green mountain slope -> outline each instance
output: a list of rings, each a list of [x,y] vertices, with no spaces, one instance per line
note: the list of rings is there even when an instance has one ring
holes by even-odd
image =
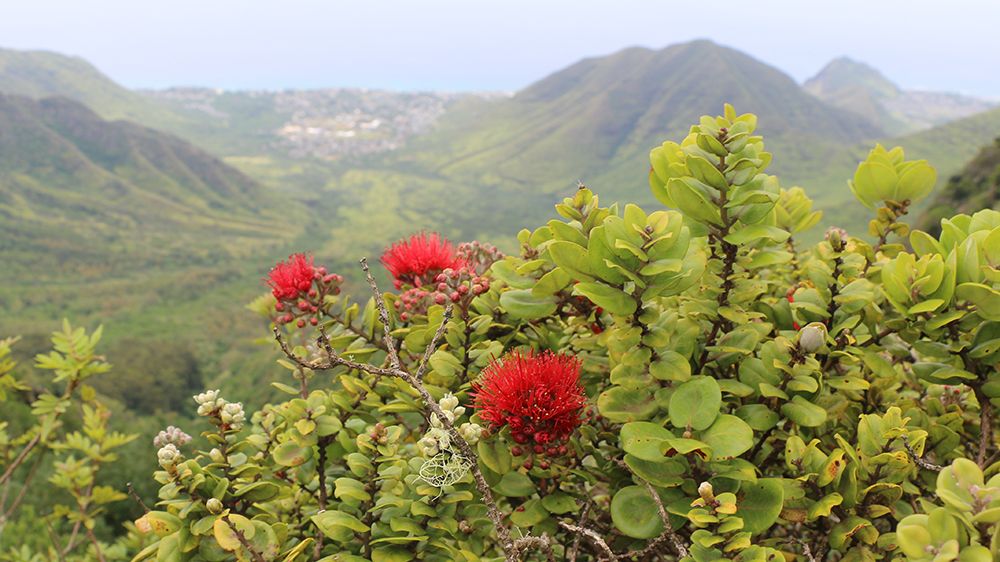
[[[983,147],[979,152],[958,174],[952,175],[929,204],[919,223],[920,228],[936,234],[940,229],[940,219],[958,213],[970,214],[984,208],[1000,209],[1000,137],[996,137],[992,144]]]
[[[169,110],[137,93],[120,86],[84,59],[47,51],[25,51],[9,49],[0,49],[0,93],[19,95],[38,99],[47,97],[60,96],[75,100],[87,106],[106,119],[128,119],[152,126],[171,124],[178,126],[189,119],[180,117]]]
[[[102,269],[110,272],[155,263],[187,249],[233,253],[250,250],[251,242],[275,234],[277,218],[266,208],[268,194],[256,182],[182,140],[125,121],[107,122],[80,104],[64,98],[33,99],[0,95],[0,211],[4,216],[5,242],[27,253],[47,249],[41,257],[61,264],[62,270],[74,263],[89,263],[101,253],[113,254],[112,248],[136,248],[138,256],[131,256],[127,263],[106,263]]]
[[[949,93],[903,90],[874,68],[864,63],[841,57],[830,62],[815,76],[804,83],[804,89],[829,104],[856,113],[877,124],[887,131],[898,134],[932,127],[988,110],[996,104],[976,98]]]
[[[734,103],[738,110],[758,113],[763,133],[775,145],[820,147],[829,144],[842,144],[878,136],[882,132],[861,118],[827,106],[803,92],[790,77],[738,51],[706,41],[696,41],[656,51],[642,48],[628,49],[608,56],[583,60],[532,85],[512,98],[489,105],[475,104],[444,119],[437,133],[424,139],[413,160],[438,174],[454,177],[494,176],[553,192],[571,186],[577,178],[603,177],[621,179],[644,176],[648,150],[664,139],[680,137],[700,115],[720,111],[724,102]],[[798,155],[777,152],[776,167],[793,168]],[[602,192],[621,194],[634,186],[611,187],[599,186]]]
[[[64,315],[79,323],[105,321],[114,334],[151,339],[176,339],[224,348],[234,340],[245,340],[253,332],[236,333],[251,319],[232,316],[239,303],[260,292],[259,277],[270,261],[282,255],[303,230],[303,211],[219,160],[177,138],[124,121],[107,122],[80,104],[64,98],[36,100],[15,96],[0,96],[0,253],[5,261],[0,273],[0,333],[35,333],[47,330]]]
[[[367,167],[343,173],[329,182],[328,191],[343,194],[371,209],[398,209],[416,216],[417,227],[429,222],[460,236],[509,237],[519,226],[548,218],[553,204],[572,191],[580,179],[595,189],[606,200],[627,199],[658,207],[648,187],[648,150],[667,139],[680,139],[700,115],[720,112],[727,101],[741,111],[758,113],[761,131],[775,155],[773,169],[787,185],[809,182],[837,165],[844,169],[854,165],[853,156],[843,148],[885,135],[860,116],[829,106],[805,92],[789,76],[738,51],[702,40],[657,50],[632,48],[604,57],[583,60],[532,85],[507,100],[465,100],[446,113],[432,134],[415,139],[410,146],[381,160],[370,160]],[[358,214],[343,213],[330,243],[337,246],[362,244],[361,235],[370,221]],[[843,202],[832,194],[816,190],[821,205]]]

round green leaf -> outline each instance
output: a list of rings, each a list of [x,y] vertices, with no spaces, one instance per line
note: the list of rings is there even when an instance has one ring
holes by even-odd
[[[610,509],[613,522],[616,528],[629,537],[640,539],[648,539],[658,536],[663,530],[663,524],[659,514],[657,506],[645,487],[635,486],[629,486],[618,491],[612,500]]]
[[[808,401],[800,396],[796,396],[789,402],[784,404],[781,408],[782,414],[797,424],[804,427],[816,427],[825,422],[827,414],[825,409]]]
[[[753,483],[745,482],[741,487],[741,499],[738,503],[737,515],[744,520],[744,530],[755,534],[767,530],[777,519],[782,509],[784,496],[784,491],[780,480],[775,478],[762,478]]]
[[[725,414],[718,417],[712,425],[700,435],[700,439],[711,447],[713,460],[735,457],[750,449],[753,445],[753,430],[748,424],[738,417],[731,415]]]
[[[535,490],[535,486],[529,477],[524,473],[513,471],[515,472],[507,472],[493,488],[502,495],[509,497],[523,497],[531,495]]]
[[[688,429],[701,430],[710,426],[718,416],[722,403],[720,386],[713,378],[701,376],[692,379],[680,385],[671,397],[668,410],[671,423],[679,429]]]
[[[660,446],[664,441],[675,437],[672,433],[660,425],[649,422],[630,422],[622,426],[619,435],[620,445],[625,452],[647,461],[661,461],[666,460]]]
[[[284,466],[292,467],[301,465],[308,461],[312,455],[312,447],[303,447],[292,441],[286,441],[276,447],[273,452],[274,461]]]
[[[553,296],[537,296],[529,289],[514,289],[503,292],[500,297],[500,304],[512,318],[530,320],[545,317],[555,312],[557,305]]]

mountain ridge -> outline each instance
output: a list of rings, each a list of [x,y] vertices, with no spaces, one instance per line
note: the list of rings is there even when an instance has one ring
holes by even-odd
[[[985,111],[998,104],[983,99],[947,92],[935,92],[903,89],[886,77],[882,72],[863,62],[846,57],[838,57],[829,62],[815,75],[803,83],[803,90],[830,104],[862,116],[893,134],[904,134],[929,128]]]

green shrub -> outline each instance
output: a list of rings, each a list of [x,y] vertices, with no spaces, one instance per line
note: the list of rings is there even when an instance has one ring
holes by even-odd
[[[158,501],[137,523],[130,544],[148,543],[135,560],[524,560],[877,560],[894,558],[979,561],[997,558],[1000,489],[995,407],[1000,404],[1000,213],[989,210],[944,220],[937,239],[901,223],[910,205],[927,195],[937,178],[925,161],[906,161],[902,149],[874,149],[849,184],[860,201],[877,212],[869,227],[875,245],[833,227],[814,247],[802,248],[793,238],[820,220],[802,189],[783,190],[765,171],[770,161],[752,115],[738,115],[728,105],[724,117],[703,117],[681,143],[667,142],[651,152],[650,189],[670,210],[647,211],[631,204],[604,207],[586,186],[556,206],[560,218],[518,234],[519,254],[504,256],[484,243],[452,245],[437,235],[418,234],[389,248],[382,260],[395,279],[394,291],[382,293],[363,260],[372,293],[358,302],[340,293],[343,279],[297,253],[268,276],[273,290],[250,306],[268,318],[289,378],[273,385],[289,398],[250,413],[211,390],[197,396],[198,413],[214,425],[194,447],[177,431],[159,438]]]

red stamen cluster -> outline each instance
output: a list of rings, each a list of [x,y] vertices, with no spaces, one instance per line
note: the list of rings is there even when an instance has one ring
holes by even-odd
[[[315,267],[313,258],[301,253],[290,255],[289,260],[275,264],[265,281],[272,289],[272,294],[277,300],[274,308],[277,313],[275,321],[280,324],[287,324],[295,321],[298,327],[304,327],[307,322],[314,326],[318,324],[318,313],[322,308],[327,294],[338,295],[341,290],[340,285],[343,281],[343,277],[337,274],[329,274],[325,267]]]
[[[512,438],[518,445],[511,450],[517,455],[522,454],[521,445],[527,446],[532,453],[559,456],[567,453],[566,442],[583,421],[583,412],[587,398],[579,380],[581,363],[573,356],[544,352],[540,354],[513,352],[490,364],[483,372],[479,380],[473,383],[474,403],[480,417],[495,431],[505,426],[510,428]]]
[[[489,290],[490,282],[484,275],[493,263],[504,256],[494,246],[476,241],[460,244],[450,259],[457,267],[448,266],[438,271],[430,267],[412,278],[408,277],[400,278],[397,274],[396,289],[410,286],[400,294],[400,298],[394,303],[402,321],[406,322],[414,315],[426,314],[429,307],[435,304],[442,305],[451,302],[466,310],[474,297]],[[395,276],[396,272],[388,264],[388,255],[398,257],[421,246],[424,242],[413,243],[426,235],[421,234],[411,237],[410,241],[398,243],[383,256],[383,262]],[[450,250],[450,244],[445,240],[438,238],[436,234],[430,234],[427,240],[440,242]],[[400,250],[405,244],[407,248],[405,252]],[[442,258],[438,263],[445,263]]]
[[[400,289],[404,285],[419,287],[446,269],[459,269],[465,265],[449,241],[436,233],[420,233],[412,236],[407,240],[400,240],[384,251],[381,261],[394,278],[396,288]]]

